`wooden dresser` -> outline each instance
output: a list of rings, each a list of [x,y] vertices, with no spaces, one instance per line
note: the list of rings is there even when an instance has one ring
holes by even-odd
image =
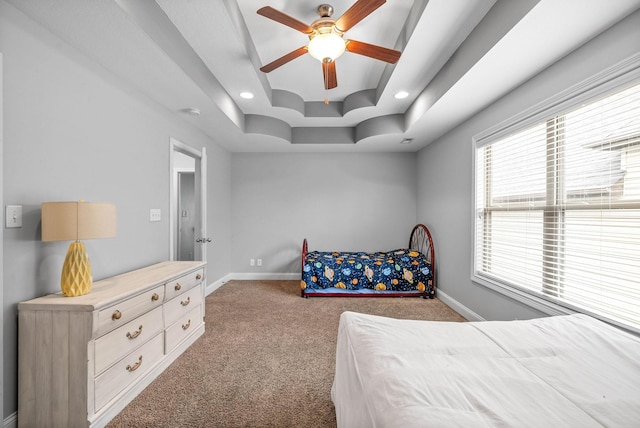
[[[19,427],[72,427],[103,426],[120,411],[204,332],[204,262],[164,262],[96,282],[89,294],[76,297],[65,297],[60,294],[49,295],[18,304],[19,327],[18,422]]]

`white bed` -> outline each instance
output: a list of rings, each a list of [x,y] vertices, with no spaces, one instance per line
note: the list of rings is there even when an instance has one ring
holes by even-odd
[[[640,427],[640,338],[585,315],[560,316],[523,321],[459,323],[401,320],[344,311],[340,319],[336,353],[336,373],[331,393],[336,412],[338,427],[596,427]]]

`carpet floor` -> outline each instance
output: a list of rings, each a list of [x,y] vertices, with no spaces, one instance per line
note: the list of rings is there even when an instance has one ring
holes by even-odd
[[[437,299],[407,298],[300,298],[298,281],[230,281],[206,297],[206,333],[184,353],[108,424],[109,428],[122,427],[336,427],[335,412],[330,396],[335,364],[335,348],[340,314],[345,310],[399,318],[444,321],[465,321],[461,316]]]

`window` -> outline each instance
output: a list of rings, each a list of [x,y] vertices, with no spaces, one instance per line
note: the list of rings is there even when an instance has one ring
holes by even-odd
[[[591,314],[640,332],[640,84],[635,84],[599,99],[567,109],[559,114],[542,113],[524,128],[510,134],[502,132],[475,142],[475,193],[474,278],[544,302]]]

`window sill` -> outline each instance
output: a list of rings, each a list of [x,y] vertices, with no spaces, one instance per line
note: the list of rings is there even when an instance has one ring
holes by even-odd
[[[543,298],[534,295],[511,286],[506,285],[494,280],[476,275],[472,275],[470,280],[474,283],[486,287],[503,295],[526,305],[547,315],[553,316],[560,315],[566,315],[575,313],[577,312],[549,301]]]
[[[621,329],[636,336],[640,336],[640,331],[629,325],[609,319],[587,311],[575,310],[556,304],[550,301],[519,289],[515,287],[507,285],[491,279],[472,274],[471,281],[474,283],[499,293],[516,301],[524,304],[547,315],[552,316],[568,315],[578,313],[583,313],[598,319]]]

